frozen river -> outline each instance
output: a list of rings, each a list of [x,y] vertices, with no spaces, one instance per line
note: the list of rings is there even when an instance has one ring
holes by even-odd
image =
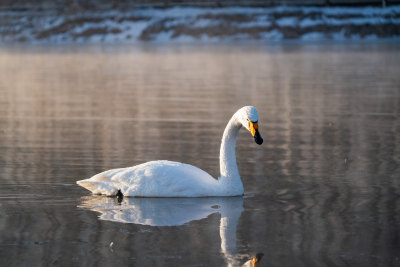
[[[96,46],[2,47],[0,55],[0,266],[74,265],[119,266],[240,266],[257,253],[264,253],[260,266],[400,266],[400,45],[395,43],[375,43],[307,44],[212,46]],[[188,163],[199,167],[216,177],[219,173],[219,147],[223,130],[232,113],[244,105],[255,105],[259,111],[259,126],[265,144],[257,146],[248,132],[240,132],[237,148],[237,159],[245,190],[245,196],[233,198],[169,199],[126,198],[119,204],[112,198],[90,196],[89,192],[74,183],[107,169],[130,166],[152,160],[165,159]]]

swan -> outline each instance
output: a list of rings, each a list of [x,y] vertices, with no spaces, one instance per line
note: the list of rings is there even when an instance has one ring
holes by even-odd
[[[251,106],[246,106],[239,109],[230,119],[224,131],[220,149],[220,175],[219,179],[215,179],[206,172],[192,165],[164,160],[152,161],[131,167],[114,169],[108,170],[95,175],[90,178],[78,181],[77,184],[96,194],[111,196],[150,197],[199,197],[222,196],[236,196],[243,195],[244,189],[239,173],[236,161],[236,143],[238,136],[239,130],[243,127],[250,131],[256,143],[260,145],[264,142],[258,130],[258,113],[255,107]]]

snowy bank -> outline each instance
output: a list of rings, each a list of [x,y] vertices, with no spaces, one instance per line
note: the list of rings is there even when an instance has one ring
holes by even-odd
[[[33,43],[114,43],[157,42],[202,42],[272,40],[276,41],[288,39],[315,40],[379,39],[383,38],[400,39],[400,6],[378,7],[296,7],[287,7],[240,8],[236,7],[214,8],[192,8],[178,7],[166,9],[142,8],[125,11],[87,11],[74,14],[59,14],[52,12],[4,11],[0,12],[0,43],[28,42]]]

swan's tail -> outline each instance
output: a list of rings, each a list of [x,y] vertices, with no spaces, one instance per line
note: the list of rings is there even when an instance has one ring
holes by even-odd
[[[92,194],[106,195],[109,196],[115,196],[120,189],[118,188],[118,184],[114,182],[109,178],[105,177],[93,177],[91,178],[82,180],[75,182],[79,185],[92,192]]]

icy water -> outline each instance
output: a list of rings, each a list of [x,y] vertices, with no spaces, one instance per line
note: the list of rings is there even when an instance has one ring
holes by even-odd
[[[395,43],[361,44],[344,44],[200,46],[77,47],[73,46],[0,48],[0,266],[37,266],[41,265],[78,266],[240,266],[257,253],[264,253],[260,266],[400,266],[400,45]],[[248,132],[241,131],[237,147],[238,164],[246,192],[244,197],[224,198],[176,199],[124,198],[121,204],[113,198],[90,196],[89,192],[75,184],[77,180],[89,177],[106,169],[129,166],[156,159],[167,159],[196,165],[217,177],[219,172],[218,157],[220,141],[224,127],[233,113],[244,104],[258,107],[260,118],[259,123],[264,145],[258,146]]]

